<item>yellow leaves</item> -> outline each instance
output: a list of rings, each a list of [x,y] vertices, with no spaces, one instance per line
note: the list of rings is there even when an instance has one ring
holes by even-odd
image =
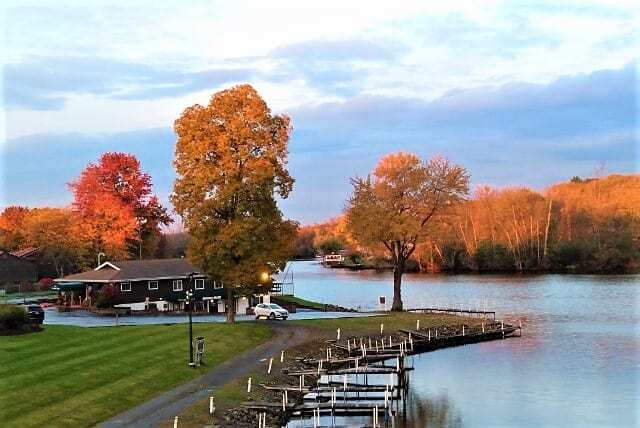
[[[175,162],[177,178],[171,200],[192,235],[189,256],[210,275],[234,286],[250,287],[256,283],[257,275],[271,265],[270,273],[287,259],[297,226],[283,220],[275,201],[275,193],[286,199],[293,185],[293,180],[286,169],[288,140],[291,129],[289,117],[272,115],[266,103],[250,85],[240,85],[214,94],[206,107],[196,106],[186,109],[176,122],[175,129],[178,137]]]
[[[452,204],[459,201],[467,193],[469,177],[464,168],[451,163],[443,157],[435,157],[425,163],[413,154],[400,152],[383,157],[373,171],[373,179],[352,179],[354,189],[347,208],[347,221],[354,238],[362,244],[372,247],[381,243],[391,250],[394,258],[408,257],[417,243],[424,240],[428,226]]]

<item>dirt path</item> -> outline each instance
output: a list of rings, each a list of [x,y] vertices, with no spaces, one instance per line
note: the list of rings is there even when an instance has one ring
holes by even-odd
[[[266,358],[278,354],[281,350],[303,342],[307,337],[308,329],[290,324],[275,322],[268,322],[275,331],[274,338],[241,355],[221,364],[209,372],[178,387],[162,394],[138,406],[121,413],[98,425],[103,428],[118,427],[154,427],[180,413],[208,395],[208,390],[218,388],[237,378],[249,372],[258,364],[260,359]]]

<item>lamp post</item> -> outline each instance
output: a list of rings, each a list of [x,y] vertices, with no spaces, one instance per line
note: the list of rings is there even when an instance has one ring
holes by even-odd
[[[189,367],[195,367],[193,356],[193,343],[192,320],[192,306],[194,297],[193,294],[193,285],[192,287],[194,273],[193,272],[188,275],[189,281],[189,288],[186,292],[186,303],[188,304],[189,324]]]

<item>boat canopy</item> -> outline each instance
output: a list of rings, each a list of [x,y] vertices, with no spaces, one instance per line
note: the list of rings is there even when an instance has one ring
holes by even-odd
[[[71,291],[82,290],[85,288],[86,284],[82,282],[56,282],[51,288],[52,290],[57,291]]]

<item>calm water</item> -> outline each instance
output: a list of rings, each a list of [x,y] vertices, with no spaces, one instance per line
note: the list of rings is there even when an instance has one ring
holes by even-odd
[[[451,276],[405,275],[403,283],[403,299],[406,307],[445,306],[488,308],[496,311],[498,318],[524,322],[523,337],[437,351],[413,357],[415,369],[411,374],[406,426],[515,427],[588,427],[600,426],[621,427],[640,426],[640,276],[621,276],[545,275],[541,276],[465,275]],[[316,262],[294,262],[295,295],[306,299],[366,309],[379,309],[378,296],[392,297],[392,279],[389,273],[357,272],[324,268]],[[291,426],[309,426],[309,422],[292,421]],[[347,421],[342,422],[369,423],[371,418]]]

